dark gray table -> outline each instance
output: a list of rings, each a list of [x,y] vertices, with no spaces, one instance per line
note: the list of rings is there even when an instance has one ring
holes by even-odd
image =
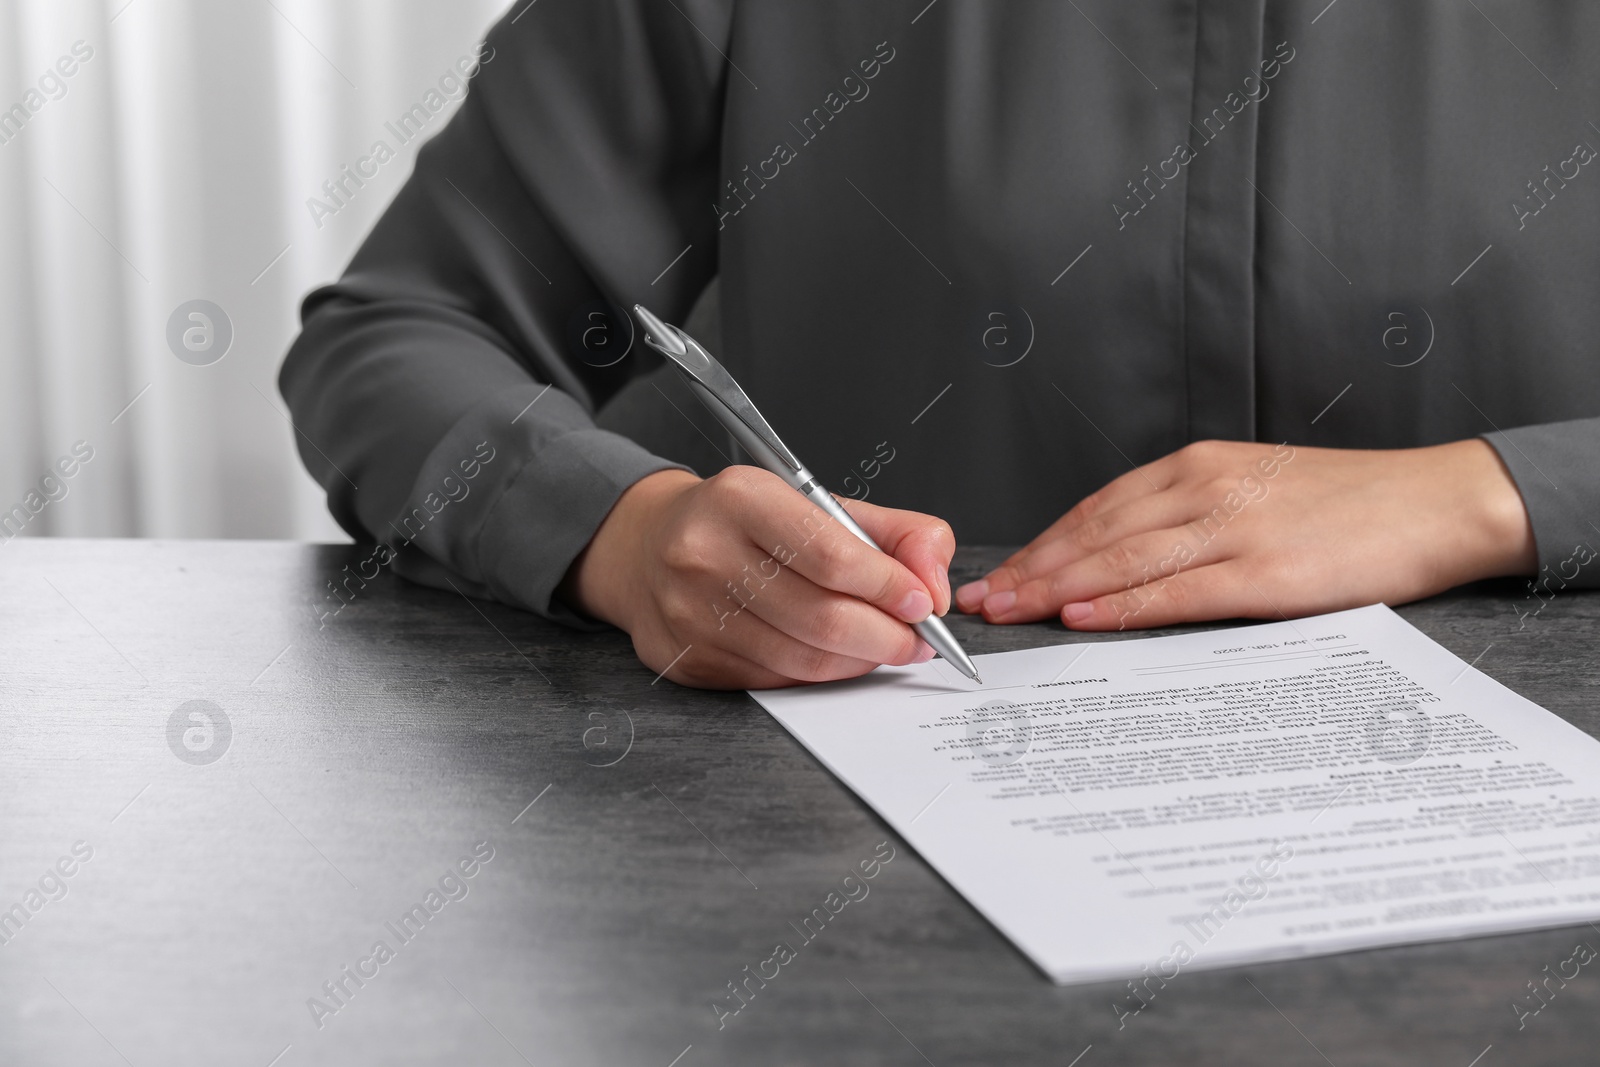
[[[0,547],[0,663],[0,1064],[275,1065],[386,1063],[583,1064],[696,1067],[711,1064],[1106,1064],[1575,1065],[1600,1060],[1600,962],[1585,968],[1519,1031],[1511,1000],[1584,941],[1600,950],[1600,930],[1585,927],[1181,975],[1119,1033],[1113,1008],[1121,983],[1056,988],[744,694],[685,691],[639,667],[620,633],[571,634],[523,613],[379,576],[319,629],[326,582],[368,555],[362,548],[278,544],[18,540]],[[1427,634],[1521,693],[1595,734],[1600,597],[1566,592],[1523,620],[1524,588],[1496,582],[1401,610]],[[900,850],[870,888],[720,1032],[711,1003],[764,958],[852,867],[886,839]],[[1077,639],[1056,624],[996,629],[962,618],[954,630],[974,654]],[[482,841],[494,851],[469,880],[449,881],[431,913],[425,893]],[[349,993],[319,1028],[307,1001],[339,978]],[[187,718],[189,701],[208,701],[226,716],[232,735]],[[389,929],[416,903],[429,920],[405,943]],[[961,580],[1001,554],[977,549],[960,556]],[[358,987],[342,967],[373,974]],[[15,904],[27,921],[2,925]],[[393,958],[371,960],[380,939]]]

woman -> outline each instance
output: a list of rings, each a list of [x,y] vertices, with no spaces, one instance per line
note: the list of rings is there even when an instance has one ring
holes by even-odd
[[[839,678],[932,655],[907,624],[955,605],[999,624],[1048,618],[1091,630],[1235,617],[1274,618],[1419,597],[1495,574],[1590,586],[1600,511],[1600,393],[1590,352],[1600,325],[1600,180],[1589,173],[1600,136],[1581,108],[1600,9],[1553,3],[1504,15],[1476,6],[1229,2],[1145,5],[613,0],[515,9],[494,29],[466,100],[338,282],[312,294],[279,382],[302,432],[302,454],[346,530],[402,548],[396,569],[580,625],[595,618],[627,629],[644,664],[686,685],[757,687]],[[785,438],[893,557],[872,553],[839,529],[807,523],[811,507],[776,478],[746,466],[615,311],[637,301],[680,323],[715,276],[722,290],[718,354]],[[1029,543],[1002,568],[952,595],[945,572],[957,536],[974,543]]]

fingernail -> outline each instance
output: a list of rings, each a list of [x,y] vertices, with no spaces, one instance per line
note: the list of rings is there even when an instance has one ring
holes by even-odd
[[[896,614],[907,622],[921,622],[932,614],[932,600],[923,589],[916,589],[907,593],[897,606]]]
[[[1014,591],[1005,590],[987,597],[983,602],[983,608],[986,614],[997,616],[1002,615],[1010,611],[1016,602],[1016,595]]]
[[[981,606],[988,593],[988,584],[986,580],[981,579],[976,581],[965,584],[956,591],[956,599],[959,606],[965,611],[975,611]]]
[[[946,612],[947,613],[953,602],[953,597],[948,575],[946,571],[939,571],[938,577]]]
[[[1069,623],[1077,623],[1088,619],[1094,612],[1093,604],[1080,602],[1065,605],[1062,612],[1064,620]]]
[[[920,642],[920,650],[912,661],[915,665],[927,662],[934,658],[936,654],[935,650],[925,642]]]

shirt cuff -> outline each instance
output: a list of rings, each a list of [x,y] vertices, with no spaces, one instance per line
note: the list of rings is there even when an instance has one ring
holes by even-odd
[[[1525,505],[1535,538],[1540,577],[1553,576],[1573,587],[1600,587],[1600,563],[1596,563],[1596,546],[1600,544],[1600,471],[1593,458],[1600,454],[1600,418],[1526,426],[1483,435],[1507,466]]]
[[[625,436],[593,427],[583,409],[566,394],[541,386],[509,390],[473,408],[453,426],[425,461],[401,515],[390,526],[395,572],[410,580],[520,607],[573,628],[595,630],[605,626],[575,611],[554,595],[557,587],[627,487],[659,470],[688,468],[650,453]]]

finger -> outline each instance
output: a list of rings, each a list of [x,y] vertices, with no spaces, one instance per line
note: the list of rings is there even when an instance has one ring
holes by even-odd
[[[1177,465],[1172,454],[1125,473],[1079,502],[1020,550],[1012,554],[996,571],[1016,568],[1042,548],[1055,542],[1082,523],[1140,498],[1157,494],[1171,487],[1177,480]],[[957,603],[961,610],[971,613],[978,611],[983,601],[994,586],[991,582],[994,572],[982,579],[965,585],[957,593]]]
[[[1240,618],[1280,618],[1278,610],[1248,582],[1244,563],[1229,561],[1185,571],[1135,588],[1064,605],[1061,611],[1062,622],[1073,630],[1094,631],[1158,627],[1187,622]]]
[[[778,630],[813,648],[873,663],[902,665],[930,660],[933,653],[911,627],[855,597],[823,589],[802,576],[783,568],[774,580],[757,585],[747,581],[739,592],[738,601]]]
[[[1195,515],[1196,507],[1192,495],[1178,487],[1131,500],[1101,513],[1059,533],[1054,541],[1041,545],[1022,559],[1003,565],[988,576],[988,595],[1018,587],[1119,542],[1143,533],[1181,527]]]
[[[722,618],[718,635],[721,646],[785,678],[798,682],[821,682],[861,676],[876,668],[879,663],[817,648],[782,632],[747,608]]]
[[[933,597],[935,614],[944,615],[952,604],[948,572],[956,545],[954,534],[948,523],[933,516],[913,511],[887,508],[860,501],[840,499],[840,503],[883,550],[907,567],[923,584]]]
[[[816,506],[786,489],[786,496],[775,509],[771,500],[745,514],[746,527],[759,544],[770,551],[774,560],[818,586],[855,597],[906,623],[920,622],[933,613],[934,601],[925,582],[889,553],[872,548]]]
[[[1006,623],[1035,621],[1058,613],[1066,603],[1084,602],[1165,577],[1169,578],[1182,570],[1220,561],[1223,551],[1214,543],[1200,543],[1188,529],[1169,529],[1132,536],[1021,585],[1017,589],[998,592],[985,599],[982,611],[989,622]]]

